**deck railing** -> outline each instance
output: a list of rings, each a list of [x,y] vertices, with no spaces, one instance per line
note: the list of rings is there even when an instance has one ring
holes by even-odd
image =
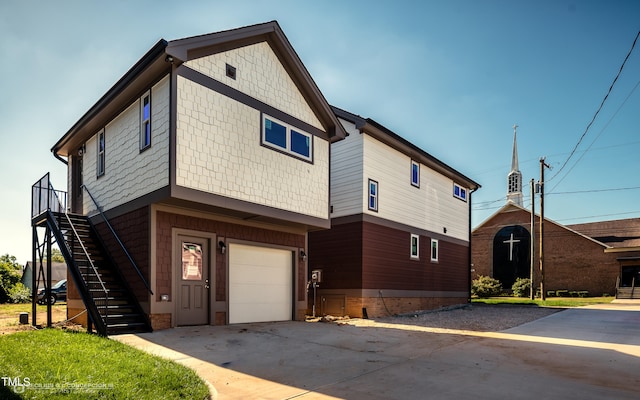
[[[67,192],[55,190],[50,182],[50,176],[48,172],[38,181],[32,186],[32,208],[31,217],[34,218],[46,211],[59,212],[65,212],[67,205]]]

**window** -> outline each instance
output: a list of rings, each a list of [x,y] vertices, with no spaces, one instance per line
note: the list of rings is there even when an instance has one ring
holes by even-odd
[[[140,149],[141,151],[151,146],[151,96],[149,91],[146,94],[142,96],[140,103]]]
[[[262,144],[275,149],[280,150],[295,157],[310,161],[312,161],[312,135],[292,127],[271,117],[264,115],[263,118]]]
[[[438,240],[436,239],[431,239],[431,261],[433,262],[437,262],[438,260]]]
[[[105,134],[104,129],[98,133],[97,150],[97,176],[99,177],[105,174]]]
[[[467,190],[459,185],[454,183],[454,189],[453,196],[457,198],[466,202],[467,200]]]
[[[373,180],[369,179],[368,190],[368,209],[374,211],[378,211],[378,182],[377,182]]]
[[[411,184],[416,187],[420,187],[420,164],[417,162],[412,160],[411,163]]]
[[[413,234],[411,234],[410,245],[410,258],[415,259],[419,259],[419,235]]]

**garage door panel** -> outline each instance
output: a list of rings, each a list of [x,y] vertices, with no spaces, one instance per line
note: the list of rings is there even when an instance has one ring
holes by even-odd
[[[262,247],[234,244],[230,244],[229,249],[229,323],[256,322],[290,320],[292,315],[293,295],[292,290],[293,286],[292,251]]]

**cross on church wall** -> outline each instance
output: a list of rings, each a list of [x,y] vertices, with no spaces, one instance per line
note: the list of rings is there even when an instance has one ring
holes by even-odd
[[[514,236],[512,232],[509,239],[502,242],[506,244],[508,243],[509,245],[509,261],[513,261],[513,251],[514,245],[515,243],[519,243],[521,241],[518,239],[514,239]]]

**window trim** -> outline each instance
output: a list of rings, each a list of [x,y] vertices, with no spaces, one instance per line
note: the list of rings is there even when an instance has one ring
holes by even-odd
[[[439,248],[438,239],[433,239],[432,237],[431,241],[430,254],[430,261],[435,263],[438,262],[439,258]],[[435,251],[435,258],[434,255],[434,249]]]
[[[106,143],[105,130],[103,129],[98,132],[97,136],[96,157],[96,173],[97,179],[105,175],[106,167]],[[101,148],[101,141],[102,143],[102,151]]]
[[[468,190],[460,185],[454,182],[453,187],[453,196],[458,199],[463,200],[461,201],[467,202],[467,194]],[[456,193],[456,189],[458,189],[458,194]]]
[[[419,260],[419,250],[420,236],[417,234],[411,234],[410,237],[410,258],[415,260]],[[414,238],[415,240],[415,255],[414,252]]]
[[[141,153],[143,151],[152,146],[152,105],[151,90],[149,90],[140,97],[140,138],[139,149]],[[148,118],[144,118],[144,109],[145,105],[144,102],[147,97],[148,99],[149,111]],[[146,125],[147,123],[149,127],[148,143],[147,144]]]
[[[308,162],[313,163],[313,142],[314,136],[309,133],[290,124],[284,122],[267,114],[262,113],[261,120],[261,145],[275,150],[291,156]],[[266,133],[267,119],[272,123],[275,123],[285,128],[286,139],[285,147],[273,143],[266,140]],[[291,148],[292,144],[292,131],[300,135],[307,137],[309,142],[309,156],[296,152]]]
[[[410,171],[411,177],[410,175],[411,185],[418,188],[420,187],[420,163],[414,160],[411,160],[411,166]],[[417,169],[416,179],[414,182],[414,167]]]
[[[372,179],[368,179],[367,194],[367,202],[368,210],[378,212],[379,204],[379,183],[376,181]],[[374,187],[375,185],[375,193],[372,195],[371,191],[372,183]],[[371,202],[373,196],[374,202],[374,206],[371,206]]]

